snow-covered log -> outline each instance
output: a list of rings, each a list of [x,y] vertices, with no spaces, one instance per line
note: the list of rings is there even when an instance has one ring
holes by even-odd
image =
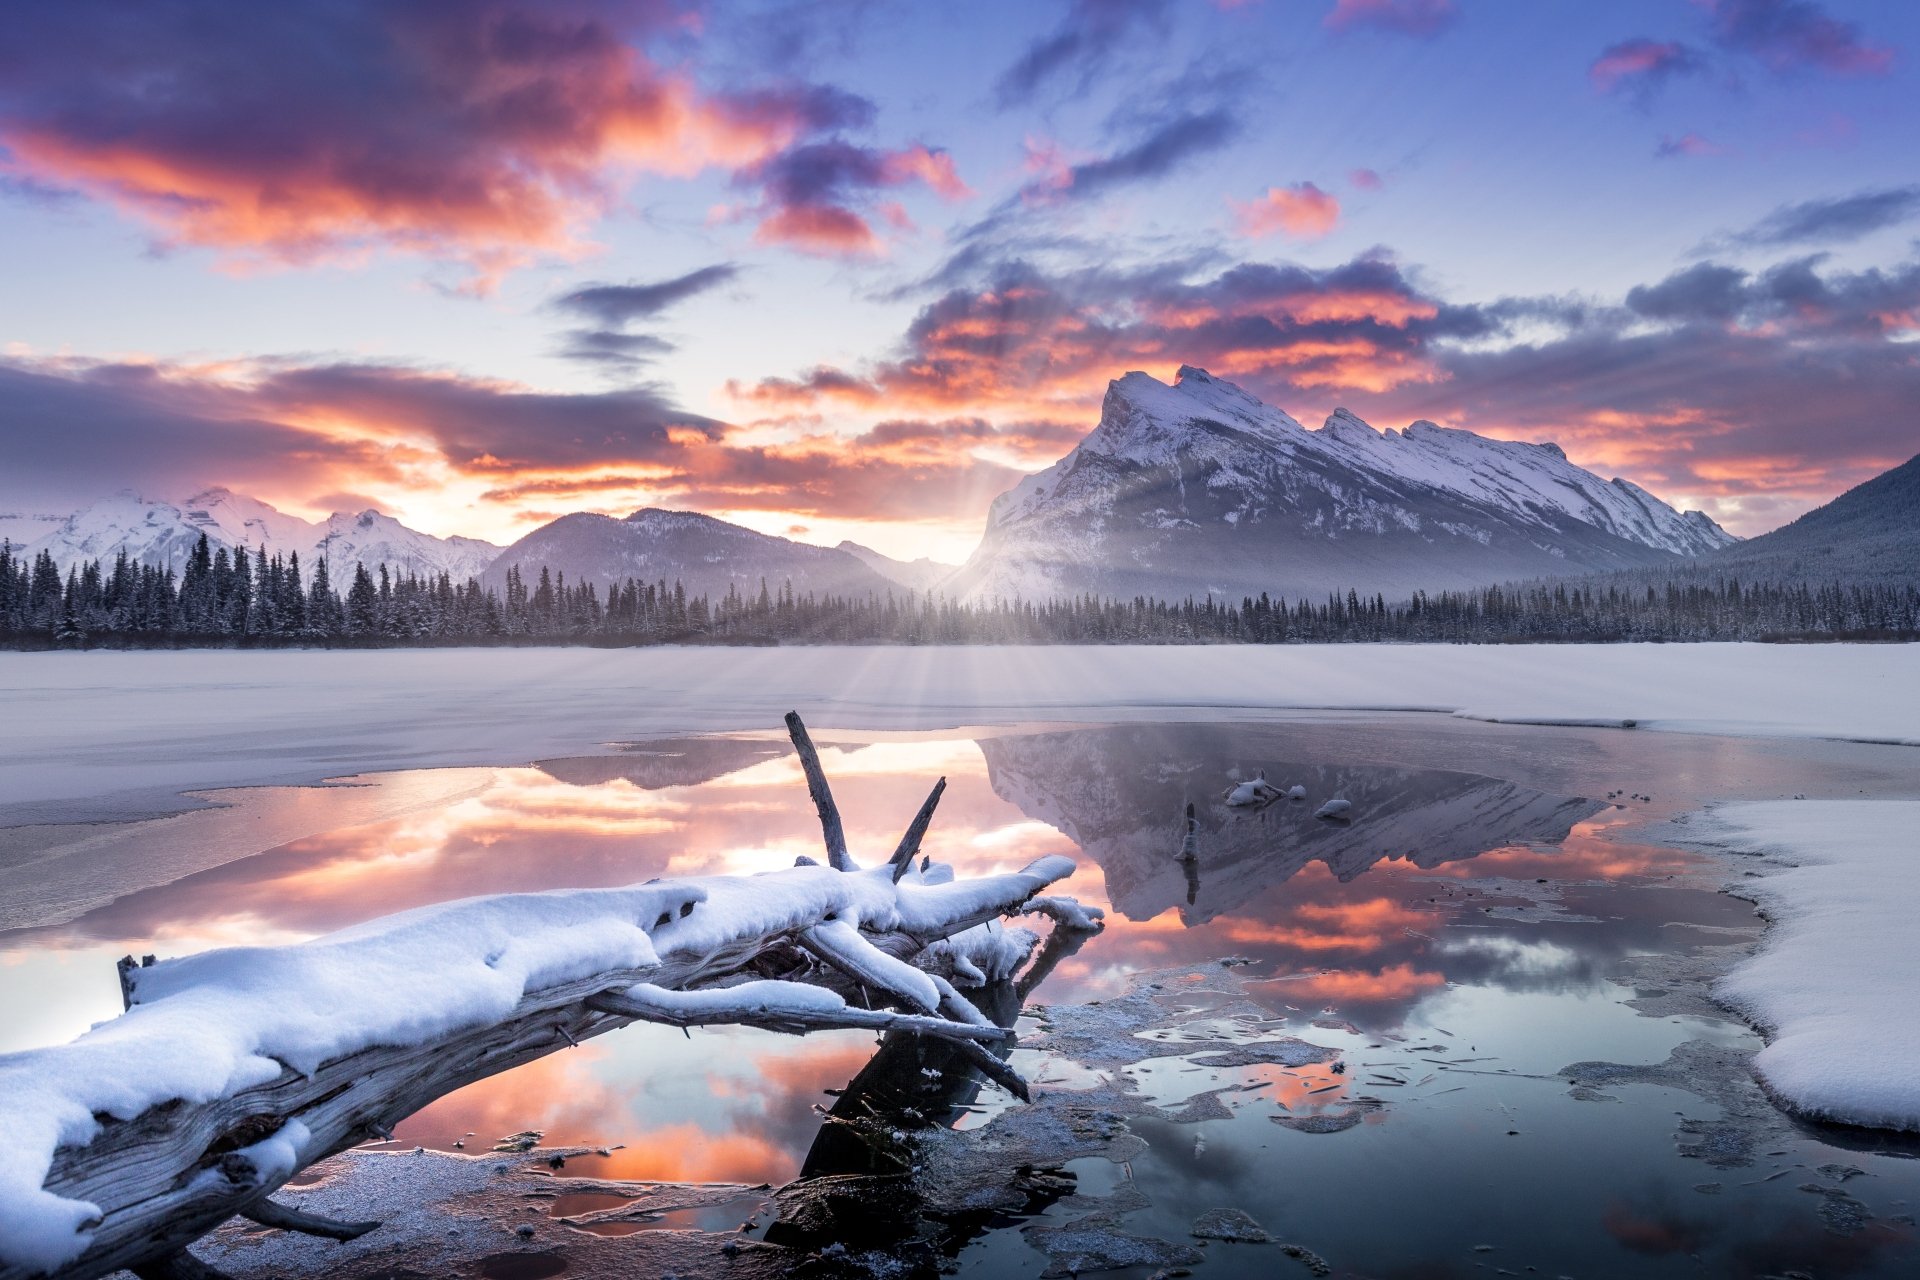
[[[308,1220],[268,1199],[298,1170],[391,1129],[399,1120],[453,1090],[641,1019],[687,1026],[724,1021],[794,1032],[845,1026],[938,1035],[990,1078],[1024,1097],[1025,1084],[987,1044],[1009,1045],[1013,1034],[981,1015],[946,980],[910,963],[931,944],[1023,910],[1043,888],[1073,873],[1070,858],[1045,856],[1019,871],[960,881],[940,867],[909,868],[940,790],[937,786],[891,859],[864,871],[854,861],[816,753],[796,715],[788,720],[820,816],[830,866],[800,866],[754,875],[667,880],[617,889],[501,895],[423,907],[290,947],[241,947],[120,967],[127,1011],[66,1045],[0,1056],[0,1280],[97,1277],[126,1267],[144,1276],[203,1274],[184,1247],[233,1215],[321,1235],[363,1234],[371,1224]]]

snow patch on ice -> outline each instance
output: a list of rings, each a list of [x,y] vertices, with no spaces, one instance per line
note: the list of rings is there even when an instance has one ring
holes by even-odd
[[[1739,885],[1774,922],[1759,953],[1726,975],[1715,994],[1762,1027],[1772,1038],[1753,1063],[1765,1086],[1795,1109],[1818,1118],[1882,1128],[1920,1131],[1920,1007],[1914,1000],[1920,984],[1920,800],[1886,801],[1777,801],[1731,805],[1712,812],[1709,839],[1742,852],[1776,857],[1794,865]]]

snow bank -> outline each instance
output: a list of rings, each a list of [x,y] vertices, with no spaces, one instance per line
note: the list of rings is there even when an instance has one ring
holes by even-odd
[[[931,884],[912,874],[895,885],[886,866],[848,875],[823,867],[798,867],[759,875],[662,881],[630,888],[501,895],[427,906],[292,946],[227,948],[134,971],[134,1007],[64,1046],[0,1055],[0,1262],[50,1270],[79,1255],[99,1208],[42,1189],[57,1148],[89,1141],[98,1131],[97,1114],[126,1119],[171,1099],[200,1104],[275,1079],[286,1068],[310,1074],[326,1061],[377,1045],[412,1045],[509,1016],[526,994],[610,971],[646,968],[676,957],[704,958],[741,938],[821,926],[850,954],[862,951],[855,925],[932,937],[949,931],[952,922],[1013,905],[1073,871],[1073,860],[1052,854],[1015,873]],[[940,996],[928,975],[867,946],[863,950],[906,973],[932,1008]],[[290,1130],[260,1148],[263,1162],[283,1161],[303,1136]]]
[[[1742,852],[1775,856],[1795,865],[1740,884],[1773,921],[1759,953],[1721,980],[1716,993],[1770,1034],[1770,1042],[1755,1059],[1755,1069],[1769,1089],[1796,1109],[1815,1117],[1881,1128],[1920,1130],[1920,933],[1920,801],[1788,801],[1731,805],[1712,812],[1709,839]]]
[[[1438,711],[1495,721],[1610,725],[1722,734],[1812,736],[1920,743],[1920,646],[1716,645],[1371,646],[1179,647],[485,649],[369,652],[325,651],[0,654],[0,823],[93,819],[178,808],[177,793],[188,788],[302,782],[358,771],[525,762],[659,733],[763,728],[792,706],[818,728],[909,729],[1033,721],[1251,717],[1282,709]]]

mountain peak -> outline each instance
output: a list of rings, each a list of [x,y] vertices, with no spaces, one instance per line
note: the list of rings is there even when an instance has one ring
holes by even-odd
[[[1710,551],[1733,540],[1710,521],[1687,518],[1638,487],[1611,484],[1570,462],[1559,446],[1495,439],[1425,421],[1384,433],[1342,406],[1315,431],[1206,369],[1182,364],[1172,385],[1136,370],[1110,382],[1098,425],[1069,454],[995,499],[980,549],[946,587],[961,594],[1038,597],[1084,592],[1172,596],[1317,593],[1327,589],[1432,590],[1588,569],[1625,567]]]
[[[488,571],[488,580],[498,585],[512,569],[531,580],[544,568],[562,570],[570,579],[616,585],[631,577],[641,582],[679,582],[689,594],[723,598],[731,589],[752,597],[764,582],[775,589],[789,582],[797,594],[883,597],[893,584],[848,552],[785,539],[700,513],[648,507],[621,518],[574,512],[535,529],[504,550]]]
[[[1081,445],[1089,452],[1141,462],[1166,459],[1171,453],[1189,448],[1211,428],[1225,428],[1231,432],[1261,436],[1279,445],[1291,434],[1305,431],[1298,422],[1234,384],[1194,366],[1181,365],[1174,384],[1164,383],[1144,371],[1131,371],[1109,384],[1099,424]]]
[[[129,489],[76,512],[35,544],[64,565],[96,558],[109,561],[122,551],[135,561],[179,569],[203,535],[213,547],[252,554],[298,555],[304,564],[324,556],[338,564],[365,563],[371,573],[384,563],[402,572],[448,573],[459,581],[481,573],[499,549],[478,539],[441,539],[410,529],[372,508],[355,516],[337,512],[319,524],[283,512],[260,500],[221,486],[201,488],[178,504],[145,500]]]
[[[1325,421],[1322,430],[1336,441],[1345,444],[1362,442],[1371,443],[1382,438],[1382,433],[1344,407],[1338,407]]]

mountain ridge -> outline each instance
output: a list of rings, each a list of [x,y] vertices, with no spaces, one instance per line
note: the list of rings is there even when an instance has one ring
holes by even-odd
[[[1699,566],[1752,576],[1805,579],[1848,578],[1886,578],[1910,580],[1920,577],[1920,454],[1852,488],[1784,526],[1703,558]]]
[[[458,536],[441,538],[415,530],[371,508],[355,513],[333,513],[325,521],[311,522],[278,510],[269,504],[216,485],[199,491],[178,503],[145,499],[128,489],[98,500],[66,517],[53,530],[19,550],[29,559],[46,550],[64,570],[82,561],[97,559],[110,564],[123,549],[132,560],[180,572],[201,535],[214,546],[283,556],[297,554],[309,565],[324,555],[337,568],[363,562],[371,573],[385,565],[393,574],[435,576],[444,571],[457,581],[480,575],[501,549],[486,541]]]
[[[1562,573],[1636,567],[1719,549],[1736,540],[1701,513],[1680,513],[1628,480],[1606,481],[1570,463],[1557,445],[1496,440],[1426,422],[1381,433],[1342,408],[1317,431],[1206,370],[1182,365],[1172,385],[1135,370],[1109,383],[1099,423],[1071,452],[994,500],[980,547],[946,586],[963,599],[1081,594],[1238,597],[1270,590],[1294,597],[1356,588],[1390,595]]]
[[[541,568],[604,587],[631,578],[644,582],[679,582],[689,594],[723,598],[730,588],[756,597],[763,582],[774,592],[789,582],[798,595],[881,596],[901,588],[847,552],[768,535],[700,513],[644,508],[623,518],[580,512],[559,517],[505,548],[481,578],[486,585],[503,586],[509,568],[517,569],[524,581],[537,578]]]

